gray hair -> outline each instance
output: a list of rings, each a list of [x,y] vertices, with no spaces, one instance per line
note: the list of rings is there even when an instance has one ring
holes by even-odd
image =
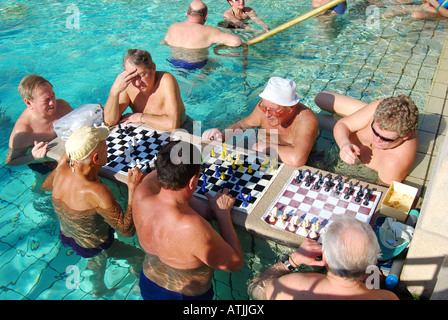
[[[323,237],[322,246],[322,251],[328,267],[333,273],[344,278],[354,280],[362,280],[365,276],[367,267],[371,265],[375,265],[379,256],[380,250],[377,238],[370,225],[360,221],[353,217],[342,215],[336,217],[328,228]]]
[[[127,61],[133,66],[137,67],[142,65],[147,68],[150,69],[152,68],[154,64],[151,56],[150,53],[144,50],[134,49],[129,49],[126,54],[123,60],[123,66],[126,61]]]

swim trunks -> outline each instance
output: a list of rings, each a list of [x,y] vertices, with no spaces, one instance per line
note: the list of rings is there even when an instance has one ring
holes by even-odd
[[[36,172],[40,173],[41,175],[45,175],[49,173],[55,169],[57,165],[57,162],[55,161],[47,161],[49,162],[35,163],[29,163],[28,166],[31,169]]]
[[[105,250],[109,248],[112,244],[114,240],[114,234],[115,230],[114,229],[110,227],[108,233],[109,231],[109,234],[108,239],[104,242],[97,248],[85,248],[76,243],[75,239],[74,239],[70,237],[66,236],[60,232],[60,236],[61,242],[64,246],[68,246],[72,248],[75,252],[78,255],[84,258],[90,258],[98,254],[103,250]]]
[[[441,6],[444,8],[448,8],[448,0],[438,0],[437,1],[440,5],[438,9],[437,7],[437,11],[440,7]]]
[[[144,300],[212,300],[214,295],[213,285],[206,293],[198,296],[187,296],[176,292],[170,291],[164,288],[159,286],[152,281],[147,278],[142,271],[141,274],[139,284],[141,292],[141,295]]]
[[[167,59],[167,61],[171,63],[174,67],[189,70],[194,70],[199,69],[205,66],[208,60],[207,59],[203,61],[195,62],[189,62],[184,60],[178,59]]]
[[[343,2],[329,9],[330,10],[331,10],[338,14],[342,14],[346,11],[347,7],[347,3],[345,2]]]

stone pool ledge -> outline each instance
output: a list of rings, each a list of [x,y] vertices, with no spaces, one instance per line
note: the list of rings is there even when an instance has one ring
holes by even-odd
[[[419,125],[419,145],[425,145],[427,152],[421,154],[413,171],[405,183],[414,184],[418,181],[423,180],[421,195],[423,199],[420,215],[401,275],[400,285],[404,286],[414,295],[422,299],[448,300],[448,153],[448,139],[446,139],[446,128],[448,113],[447,97],[448,91],[448,37],[439,60],[438,66],[425,107],[422,120]]]

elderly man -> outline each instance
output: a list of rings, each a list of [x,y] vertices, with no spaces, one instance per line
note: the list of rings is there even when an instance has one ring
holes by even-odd
[[[48,142],[56,137],[53,127],[54,122],[73,110],[67,102],[61,99],[56,99],[52,84],[41,76],[33,74],[24,77],[20,83],[18,90],[26,106],[26,108],[17,121],[11,133],[9,143],[9,148],[5,163],[7,166],[18,166],[27,164],[32,168],[36,167],[40,172],[44,173],[52,170],[51,166],[40,165],[38,164],[49,160],[46,156]]]
[[[340,216],[332,222],[323,236],[323,242],[321,246],[317,241],[306,239],[297,250],[285,257],[283,261],[269,267],[260,273],[249,285],[248,292],[254,299],[263,300],[332,300],[349,299],[354,300],[358,299],[365,300],[395,300],[399,299],[393,292],[376,288],[371,282],[368,287],[364,281],[368,279],[369,267],[376,264],[380,249],[375,234],[369,225],[348,216]],[[308,273],[290,273],[302,264],[313,266],[326,266],[327,270],[326,274],[312,272]],[[322,260],[316,260],[318,256],[322,256]]]
[[[112,126],[119,122],[125,124],[130,122],[137,123],[145,123],[157,130],[172,131],[181,127],[185,123],[186,119],[185,108],[180,93],[178,83],[174,76],[168,72],[156,71],[156,66],[151,56],[147,51],[135,49],[130,49],[124,58],[123,63],[124,70],[116,79],[111,88],[110,93],[104,108],[104,119],[107,125]],[[123,113],[129,106],[133,112],[126,114],[122,117]]]
[[[296,86],[294,81],[278,77],[272,77],[264,90],[260,95],[262,99],[256,106],[253,111],[249,116],[226,129],[224,132],[217,128],[207,130],[202,134],[203,139],[223,141],[227,140],[239,133],[248,129],[259,127],[266,135],[266,141],[259,141],[263,135],[258,134],[259,140],[253,148],[258,151],[266,151],[272,154],[276,153],[282,162],[295,167],[299,167],[305,164],[312,149],[318,134],[318,123],[316,115],[307,107],[298,101],[299,99],[295,92]]]
[[[419,112],[412,99],[403,95],[378,100],[368,103],[349,97],[334,93],[322,92],[315,97],[316,104],[324,110],[342,117],[334,126],[333,132],[336,142],[340,149],[340,159],[349,164],[354,164],[358,159],[365,166],[378,172],[379,184],[389,185],[393,181],[402,181],[409,173],[416,155],[418,144],[416,128],[418,122]],[[332,128],[327,123],[327,128]]]
[[[77,255],[89,259],[87,267],[95,272],[92,277],[94,296],[100,296],[108,291],[104,282],[104,274],[106,266],[107,258],[113,257],[128,260],[135,270],[137,277],[141,268],[144,255],[141,250],[126,244],[114,238],[115,230],[125,237],[132,236],[135,232],[132,213],[132,201],[134,190],[143,178],[142,172],[137,168],[128,171],[128,206],[125,214],[110,189],[102,183],[98,175],[99,171],[107,162],[107,148],[106,141],[109,131],[106,127],[83,127],[73,132],[66,142],[66,154],[62,156],[55,171],[55,175],[50,175],[45,183],[52,192],[53,205],[60,224],[60,236],[62,244],[71,247]]]
[[[169,28],[165,37],[166,43],[171,46],[192,49],[207,48],[215,44],[221,44],[233,47],[239,46],[242,44],[242,40],[235,35],[224,32],[217,28],[212,26],[205,26],[208,14],[207,11],[207,6],[201,1],[194,1],[191,2],[187,11],[187,21],[173,24]]]
[[[159,152],[156,161],[157,170],[146,176],[134,194],[134,220],[140,245],[147,252],[140,280],[141,296],[146,300],[162,299],[167,300],[211,300],[214,295],[212,283],[214,269],[232,272],[239,271],[243,266],[243,256],[241,246],[232,222],[230,212],[235,200],[228,193],[227,188],[213,196],[207,194],[210,203],[206,204],[193,197],[198,181],[201,165],[201,154],[194,145],[181,141],[168,142]],[[208,221],[212,209],[218,224],[219,234]]]

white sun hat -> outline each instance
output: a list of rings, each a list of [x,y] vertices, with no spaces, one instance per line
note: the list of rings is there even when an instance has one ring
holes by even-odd
[[[279,77],[271,77],[269,80],[267,85],[264,90],[259,96],[263,99],[267,100],[281,106],[294,106],[299,102],[299,98],[295,92],[296,88],[296,84],[293,80],[286,79]]]

